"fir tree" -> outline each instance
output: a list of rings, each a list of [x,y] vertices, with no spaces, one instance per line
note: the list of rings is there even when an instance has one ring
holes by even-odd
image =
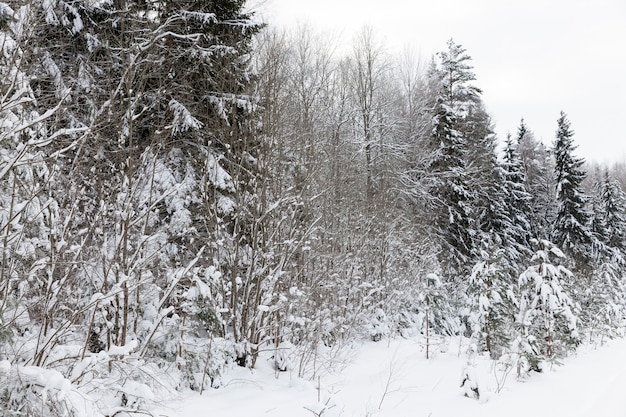
[[[596,266],[591,274],[591,278],[583,293],[583,297],[581,301],[580,318],[588,334],[589,341],[594,341],[599,339],[616,337],[623,331],[626,300],[623,280],[620,275],[620,263],[612,259],[605,259],[602,263]]]
[[[431,190],[431,194],[436,196],[436,221],[437,233],[442,237],[445,250],[449,255],[449,259],[443,259],[443,263],[458,268],[470,257],[473,245],[471,231],[472,223],[470,203],[473,197],[469,184],[465,167],[463,143],[458,133],[453,127],[456,117],[442,101],[438,101],[437,108],[433,121],[433,140],[439,144],[435,159],[430,166],[431,172],[438,178],[438,182]]]
[[[453,315],[445,285],[436,273],[428,273],[425,278],[419,300],[422,304],[424,324],[422,331],[426,339],[426,358],[429,359],[430,355],[430,349],[437,335],[458,333],[459,329],[458,322],[451,318]]]

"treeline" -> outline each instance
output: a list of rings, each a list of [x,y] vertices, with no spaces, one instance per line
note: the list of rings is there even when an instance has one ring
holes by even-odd
[[[556,278],[543,277],[546,282],[555,282],[553,303],[561,294],[571,296],[571,332],[580,336],[591,329],[609,332],[621,326],[621,277],[619,270],[624,254],[624,197],[620,186],[605,169],[593,179],[586,179],[584,159],[576,156],[572,129],[565,113],[555,119],[555,141],[549,148],[536,139],[522,119],[516,133],[505,139],[503,152],[497,152],[497,141],[465,48],[452,41],[424,69],[408,57],[388,57],[372,32],[366,29],[356,39],[352,51],[340,57],[332,56],[332,44],[306,28],[292,35],[266,31],[259,42],[257,64],[263,101],[263,133],[275,151],[278,160],[273,178],[289,179],[281,193],[295,192],[314,227],[303,257],[310,258],[309,277],[319,273],[319,281],[329,286],[328,277],[344,275],[341,283],[352,283],[344,289],[333,283],[334,292],[357,293],[362,282],[373,291],[361,292],[360,305],[371,306],[370,316],[386,318],[385,331],[392,331],[411,313],[431,312],[430,325],[438,332],[473,334],[497,357],[501,353],[489,339],[496,323],[472,323],[480,306],[491,300],[482,320],[490,321],[507,302],[513,310],[501,330],[515,328],[525,297],[520,278],[533,270],[538,274],[554,273]],[[446,304],[436,307],[425,305],[430,286],[440,286],[437,291]],[[541,300],[535,299],[525,304],[541,309]],[[545,289],[536,281],[536,290],[546,296]],[[506,350],[510,341],[506,339],[499,348]],[[586,298],[605,294],[602,300]],[[428,281],[435,273],[438,284]],[[374,339],[381,329],[371,329]],[[540,341],[546,339],[538,333],[533,336]],[[559,305],[558,314],[569,309]]]
[[[362,30],[347,53],[337,53],[332,40],[305,28],[291,33],[261,27],[245,9],[243,0],[146,2],[123,0],[109,2],[32,0],[0,4],[1,67],[0,126],[0,374],[8,382],[0,394],[0,409],[27,415],[133,413],[145,407],[150,395],[174,387],[200,390],[220,386],[223,369],[230,364],[253,367],[262,351],[271,351],[276,372],[288,370],[309,378],[327,364],[328,356],[354,340],[423,334],[426,356],[438,337],[462,334],[494,358],[516,367],[519,376],[572,352],[580,342],[621,335],[625,302],[622,273],[626,231],[623,190],[606,168],[586,179],[584,160],[576,155],[572,128],[564,112],[555,121],[556,140],[547,148],[522,121],[501,152],[466,50],[452,40],[424,66],[410,56],[390,57],[371,30]],[[91,404],[90,412],[75,405],[79,396]],[[47,395],[53,389],[66,395]]]

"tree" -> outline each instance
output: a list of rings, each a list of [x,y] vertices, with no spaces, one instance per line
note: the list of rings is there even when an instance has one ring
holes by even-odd
[[[458,332],[458,324],[451,320],[450,317],[453,313],[451,312],[449,300],[447,297],[447,292],[442,282],[437,274],[433,273],[428,273],[425,277],[423,284],[422,292],[420,296],[424,315],[423,333],[425,337],[426,351],[426,359],[430,359],[430,349],[434,338],[431,330],[433,330],[438,334],[453,334]]]
[[[549,241],[542,240],[538,242],[538,247],[531,260],[532,265],[527,268],[519,277],[518,286],[518,304],[519,308],[516,323],[518,328],[517,349],[531,369],[540,370],[539,362],[542,360],[557,361],[577,346],[580,342],[578,331],[578,319],[574,313],[574,301],[565,288],[565,282],[572,280],[572,273],[561,265],[554,265],[552,257],[563,258],[565,255]]]
[[[591,277],[582,294],[580,313],[580,319],[588,334],[588,341],[595,341],[616,337],[621,334],[624,324],[624,310],[626,303],[626,299],[624,295],[624,284],[623,279],[620,275],[620,263],[612,259],[595,264]]]
[[[504,172],[498,160],[496,151],[497,141],[490,118],[481,101],[478,97],[475,104],[470,107],[461,127],[467,140],[467,146],[466,163],[470,179],[470,185],[474,192],[475,197],[472,203],[472,211],[476,229],[474,257],[478,257],[482,242],[487,243],[491,240],[497,240],[508,245],[508,231],[511,227],[507,211],[505,205]]]
[[[504,258],[505,252],[492,243],[491,245],[485,245],[481,252],[480,259],[473,267],[468,289],[468,307],[470,311],[469,320],[473,337],[479,349],[489,352],[492,359],[498,359],[507,349],[511,340],[510,328],[512,323],[513,313],[513,303],[509,296],[513,287],[510,277],[511,271]]]
[[[572,154],[576,148],[573,142],[573,132],[570,127],[570,123],[565,113],[561,112],[559,119],[554,146],[556,191],[558,206],[557,214],[552,231],[552,237],[555,244],[563,249],[565,253],[569,255],[579,269],[588,266],[591,259],[590,249],[592,241],[592,236],[588,227],[589,223],[589,214],[586,210],[587,197],[583,192],[581,186],[586,174],[581,168],[584,163],[584,159],[576,157]]]
[[[525,174],[525,188],[531,198],[529,216],[531,236],[541,239],[549,238],[555,216],[555,207],[554,162],[551,154],[544,144],[537,140],[522,118],[517,133],[517,150],[521,158]]]
[[[525,184],[526,177],[523,162],[517,150],[517,146],[512,137],[508,135],[506,140],[503,160],[502,165],[504,173],[505,206],[507,211],[507,216],[511,226],[508,232],[509,242],[514,246],[517,253],[512,258],[517,258],[520,254],[528,253],[532,236],[530,216],[531,212],[530,206],[531,198],[530,194],[526,191]]]
[[[371,209],[384,201],[389,187],[386,183],[388,175],[388,159],[390,144],[385,142],[393,136],[387,133],[389,123],[385,120],[390,112],[388,93],[385,89],[385,84],[390,85],[388,75],[390,69],[381,44],[377,40],[372,27],[364,27],[355,40],[351,61],[353,94],[355,107],[355,119],[365,157],[366,181],[365,187],[367,208]]]
[[[265,271],[275,271],[280,258],[263,257],[266,222],[258,221],[269,207],[258,203],[264,172],[259,168],[268,149],[258,138],[258,106],[251,87],[255,79],[248,66],[252,38],[261,28],[244,9],[242,0],[172,2],[29,2],[11,13],[20,26],[23,61],[19,63],[26,75],[20,88],[31,115],[39,114],[36,135],[49,139],[39,149],[48,175],[37,195],[48,197],[41,212],[47,244],[37,252],[38,259],[49,259],[44,268],[37,267],[39,281],[22,305],[36,304],[39,343],[30,361],[44,367],[56,345],[69,331],[86,340],[81,355],[141,340],[137,355],[165,361],[175,357],[188,365],[191,373],[198,364],[198,346],[183,342],[189,332],[210,333],[218,337],[233,337],[238,349],[249,340],[265,336],[261,329],[270,317],[255,307],[265,300],[261,288],[271,288],[276,276]],[[80,331],[72,326],[80,321],[89,323]],[[169,344],[156,347],[159,336]],[[242,349],[241,357],[251,353]]]
[[[430,193],[434,200],[433,208],[435,233],[440,237],[442,246],[441,265],[459,272],[464,270],[464,265],[471,256],[473,251],[475,234],[473,222],[471,202],[474,196],[467,167],[468,139],[464,134],[463,121],[477,101],[480,90],[468,83],[475,78],[468,63],[470,57],[465,53],[465,49],[450,40],[448,44],[448,50],[440,53],[441,67],[431,67],[429,75],[437,87],[432,114],[430,144],[433,155],[428,168],[434,178]]]
[[[614,255],[620,263],[626,254],[626,196],[619,183],[611,178],[606,169],[600,192],[599,205],[598,210],[594,212],[599,216],[604,224],[603,241],[608,247],[615,251]]]
[[[603,259],[610,258],[612,251],[607,244],[608,240],[608,231],[603,208],[602,193],[603,181],[596,181],[593,186],[593,193],[590,197],[588,203],[590,210],[589,228],[593,238],[592,243],[591,252],[594,263],[601,263]]]

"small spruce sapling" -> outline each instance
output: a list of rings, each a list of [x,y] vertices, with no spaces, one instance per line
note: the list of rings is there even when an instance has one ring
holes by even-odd
[[[574,302],[563,286],[563,281],[573,279],[572,273],[561,265],[554,265],[551,256],[563,258],[564,254],[549,241],[543,240],[538,242],[538,249],[532,257],[530,266],[520,275],[518,284],[519,296],[519,309],[517,318],[518,330],[518,337],[516,341],[518,353],[525,358],[531,370],[540,370],[539,364],[542,359],[555,363],[570,350],[576,347],[580,342],[577,328],[578,318],[573,312]]]
[[[479,350],[488,351],[492,359],[497,359],[510,343],[510,337],[508,329],[512,320],[512,306],[507,293],[510,289],[509,272],[503,259],[504,253],[503,249],[496,249],[489,252],[487,248],[481,251],[481,260],[473,267],[468,290],[469,312],[469,320],[472,336]]]
[[[430,349],[432,336],[431,335],[431,323],[435,322],[439,311],[437,311],[441,305],[445,301],[445,297],[443,294],[443,286],[437,274],[431,273],[426,276],[426,283],[423,295],[424,299],[423,300],[425,307],[425,317],[424,332],[426,340],[426,359],[430,359]]]

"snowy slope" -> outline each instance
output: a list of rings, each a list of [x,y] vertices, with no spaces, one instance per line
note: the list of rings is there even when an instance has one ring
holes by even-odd
[[[226,416],[269,416],[284,417],[307,416],[375,416],[454,417],[579,416],[626,417],[626,340],[611,341],[602,347],[582,347],[576,356],[566,360],[564,366],[556,367],[541,374],[535,374],[523,381],[517,381],[513,371],[509,374],[503,389],[496,395],[498,384],[492,367],[493,363],[485,358],[477,358],[476,369],[481,395],[479,400],[464,397],[460,386],[461,375],[467,361],[466,346],[460,346],[458,340],[450,343],[446,352],[438,351],[434,359],[426,360],[423,353],[423,346],[415,340],[396,340],[388,342],[370,343],[353,350],[353,361],[332,374],[326,374],[313,381],[304,381],[289,373],[275,374],[267,361],[252,371],[239,368],[231,370],[223,388],[203,392],[203,396],[193,393],[165,406],[158,414],[174,417],[198,417],[207,415]]]

